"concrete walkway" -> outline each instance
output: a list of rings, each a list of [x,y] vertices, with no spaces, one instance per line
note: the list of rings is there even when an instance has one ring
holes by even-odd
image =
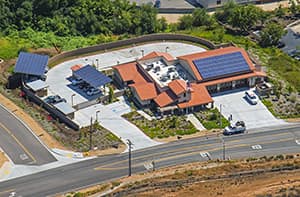
[[[201,123],[195,116],[194,114],[188,114],[187,117],[187,121],[190,121],[194,126],[194,127],[200,131],[206,130],[206,129]]]
[[[151,139],[146,135],[138,128],[134,125],[125,119],[120,116],[123,114],[128,113],[131,111],[130,107],[124,100],[120,99],[120,101],[111,104],[106,106],[101,104],[94,105],[80,110],[75,113],[75,121],[79,123],[82,126],[88,126],[90,123],[91,116],[95,121],[98,117],[99,124],[113,133],[117,136],[126,144],[126,140],[129,139],[133,144],[133,149],[135,150],[153,146],[160,144],[160,143],[155,141]],[[97,118],[96,115],[96,111],[100,111]]]
[[[137,110],[137,114],[138,113],[148,120],[151,121],[154,119],[154,118],[149,115],[142,110]]]

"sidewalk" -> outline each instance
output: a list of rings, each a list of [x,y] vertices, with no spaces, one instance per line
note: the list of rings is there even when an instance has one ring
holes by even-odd
[[[187,116],[187,120],[191,122],[194,126],[194,127],[200,131],[206,130],[206,129],[201,123],[195,116],[194,114],[188,114]]]

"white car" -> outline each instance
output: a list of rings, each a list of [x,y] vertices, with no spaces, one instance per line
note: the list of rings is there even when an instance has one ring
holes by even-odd
[[[246,129],[245,123],[243,121],[239,121],[234,124],[236,125],[230,125],[226,127],[223,131],[223,134],[226,135],[230,135],[244,133]]]
[[[258,100],[258,98],[256,94],[252,91],[246,91],[245,94],[246,99],[252,104],[254,105],[257,104]]]
[[[100,89],[92,88],[88,91],[87,90],[87,95],[90,96],[100,93]]]
[[[72,85],[75,86],[84,82],[82,79],[75,78],[77,79],[72,80]]]

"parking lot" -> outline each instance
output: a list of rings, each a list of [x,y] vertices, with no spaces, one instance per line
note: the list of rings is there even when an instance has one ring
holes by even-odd
[[[241,120],[245,122],[247,129],[251,129],[263,127],[274,126],[284,124],[288,124],[281,120],[275,118],[268,110],[260,100],[257,101],[259,102],[255,105],[250,104],[248,100],[244,98],[246,89],[241,89],[237,90],[229,91],[213,95],[213,98],[215,102],[215,106],[220,110],[221,105],[221,112],[224,117],[227,118],[232,114],[233,122],[237,122],[235,121]]]

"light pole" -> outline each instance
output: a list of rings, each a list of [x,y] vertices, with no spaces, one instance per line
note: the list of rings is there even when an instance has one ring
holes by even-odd
[[[144,50],[142,48],[141,53],[142,53],[142,57],[144,57]]]
[[[99,110],[97,111],[96,112],[96,122],[98,122],[98,113],[101,111]]]
[[[72,108],[74,104],[74,101],[73,97],[77,95],[76,94],[72,94],[71,97],[71,104]]]
[[[133,145],[131,141],[128,139],[127,138],[127,143],[129,147],[129,156],[128,154],[129,158],[128,157],[129,164],[128,162],[129,166],[128,176],[131,176],[131,153],[132,145]]]
[[[167,53],[169,48],[169,47],[168,45],[165,49],[166,54]]]
[[[97,65],[97,70],[99,70],[99,59],[98,58],[96,59]]]

